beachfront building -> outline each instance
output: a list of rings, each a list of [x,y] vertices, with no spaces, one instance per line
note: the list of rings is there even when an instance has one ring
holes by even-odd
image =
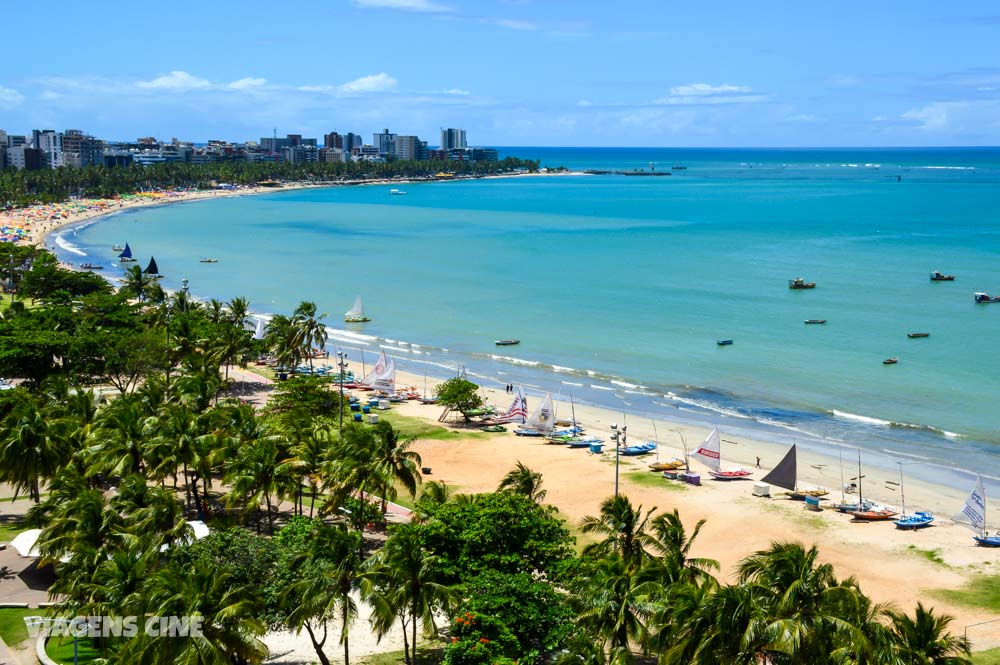
[[[396,159],[409,161],[416,160],[424,160],[428,159],[427,141],[422,141],[416,136],[397,136],[394,143],[394,149],[391,157]]]
[[[64,166],[63,134],[50,130],[33,130],[33,146],[43,152],[45,156],[47,166],[50,168],[56,168]]]
[[[341,148],[335,147],[325,147],[319,150],[319,161],[326,163],[338,163],[347,162],[349,159],[350,153]]]
[[[8,148],[6,159],[9,165],[19,170],[40,170],[47,167],[44,153],[40,150],[32,147],[26,143],[22,143]]]
[[[384,158],[391,158],[395,153],[395,142],[398,135],[391,133],[387,128],[381,133],[377,133],[373,135],[373,144],[378,150],[379,154]]]
[[[454,149],[464,149],[467,147],[466,130],[462,129],[448,128],[447,129],[441,128],[441,134],[440,149],[447,151]]]
[[[273,137],[265,137],[260,140],[260,148],[264,151],[281,158],[287,148],[306,147],[317,148],[317,139],[304,138],[298,134],[290,134],[283,138]]]
[[[103,165],[104,142],[75,129],[67,129],[62,136],[62,143],[63,157],[65,165],[80,168],[88,166]]]

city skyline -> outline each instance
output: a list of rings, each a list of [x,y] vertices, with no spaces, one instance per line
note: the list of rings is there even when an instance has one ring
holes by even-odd
[[[318,136],[331,131],[368,133],[383,127],[434,141],[443,127],[464,127],[483,146],[907,146],[1000,144],[999,15],[984,1],[946,7],[927,1],[850,7],[784,6],[779,2],[717,4],[711,9],[639,1],[616,6],[585,2],[564,5],[523,0],[337,0],[326,3],[291,1],[278,14],[265,2],[219,2],[164,18],[142,7],[115,1],[80,8],[51,0],[8,8],[6,42],[9,52],[25,54],[0,74],[0,126],[15,134],[38,128],[80,127],[111,140],[131,140],[138,136],[177,137],[201,143],[213,139],[253,141],[270,132]],[[96,46],[80,54],[79,22],[99,27]]]

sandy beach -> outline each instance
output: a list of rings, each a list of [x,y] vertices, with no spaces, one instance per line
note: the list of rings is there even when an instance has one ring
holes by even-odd
[[[1000,551],[976,547],[969,531],[949,518],[960,509],[969,488],[955,489],[915,480],[905,483],[907,512],[923,508],[936,512],[934,526],[917,531],[900,531],[890,523],[859,523],[829,507],[818,513],[805,510],[802,502],[788,500],[774,487],[772,499],[752,496],[753,481],[712,481],[697,459],[690,462],[692,471],[702,473],[702,486],[694,487],[663,479],[646,467],[657,458],[652,455],[620,459],[620,491],[645,508],[678,509],[690,528],[701,518],[707,521],[698,539],[695,554],[720,560],[723,576],[731,580],[739,560],[773,541],[794,540],[819,547],[822,560],[833,564],[840,578],[855,577],[872,598],[911,611],[918,601],[933,605],[955,617],[954,628],[960,632],[968,625],[1000,618],[1000,607],[993,612],[950,603],[936,596],[940,590],[961,588],[978,574],[1000,573]],[[493,492],[504,474],[519,461],[543,473],[547,498],[574,527],[585,516],[598,513],[600,502],[614,493],[615,456],[608,437],[610,423],[622,424],[622,414],[579,403],[575,404],[576,419],[591,435],[605,439],[605,452],[599,455],[514,435],[511,431],[450,441],[424,440],[415,444],[425,466],[433,470],[426,480],[444,481],[462,492]],[[767,442],[730,436],[722,430],[722,466],[751,468],[758,480],[782,458],[788,447]],[[798,449],[799,486],[827,488],[832,503],[841,500],[840,463],[832,443],[830,456]],[[683,456],[682,434],[691,450],[703,441],[709,430],[658,419],[655,424],[661,461]],[[882,470],[864,468],[864,497],[899,508],[898,489],[885,481],[899,482]],[[393,405],[393,412],[437,423],[442,407],[411,402]],[[977,650],[1000,646],[1000,624],[973,627],[968,634]],[[629,443],[654,439],[652,421],[628,420]],[[502,411],[511,400],[502,387],[484,386],[484,396]],[[847,480],[857,475],[856,452],[846,449],[843,472]],[[397,384],[423,388],[424,377],[397,371]],[[570,418],[570,403],[557,401],[557,418]],[[997,514],[1000,504],[995,497],[990,501],[990,514]],[[529,394],[529,412],[541,396]],[[350,368],[360,375],[360,362]],[[759,455],[762,469],[753,468]],[[428,391],[439,382],[428,381]]]

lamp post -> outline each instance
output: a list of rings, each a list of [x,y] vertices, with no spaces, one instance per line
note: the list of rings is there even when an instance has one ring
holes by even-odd
[[[68,627],[69,631],[73,638],[74,644],[74,652],[73,661],[74,665],[78,665],[78,638],[87,636],[89,629],[89,625],[86,619],[80,618],[69,619],[55,618],[51,618],[39,616],[26,616],[23,620],[27,629],[29,630],[29,634],[33,634],[32,630],[38,628],[47,628],[46,634],[40,638],[46,639],[51,628],[56,625]]]
[[[343,389],[344,385],[344,376],[347,365],[346,357],[346,353],[341,351],[337,351],[337,365],[339,372],[339,379],[340,401],[339,405],[340,419],[340,428],[342,431],[343,425],[343,400],[344,394]]]
[[[620,447],[627,445],[627,425],[623,425],[620,430],[615,422],[610,424],[611,433],[610,438],[615,444],[616,455],[615,458],[615,497],[619,496],[619,475]]]

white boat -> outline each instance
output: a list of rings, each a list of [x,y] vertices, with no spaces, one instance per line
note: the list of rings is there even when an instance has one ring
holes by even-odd
[[[391,394],[395,393],[396,379],[394,361],[387,358],[384,351],[380,355],[378,360],[372,369],[364,379],[363,384],[375,390]]]
[[[353,306],[349,311],[345,313],[344,320],[349,323],[360,323],[367,322],[371,320],[365,313],[360,295],[357,297]]]
[[[709,474],[718,480],[731,480],[747,478],[751,475],[750,471],[742,468],[727,471],[723,471],[721,467],[721,442],[719,430],[715,427],[703,443],[692,455],[709,467]]]
[[[993,536],[988,535],[986,528],[986,494],[981,477],[977,476],[977,483],[964,504],[962,511],[954,516],[953,520],[973,530],[975,534],[974,539],[978,545],[986,547],[1000,547],[1000,530]]]
[[[523,436],[543,436],[549,434],[553,431],[555,418],[554,414],[553,401],[550,393],[546,395],[535,410],[522,426],[515,431],[515,434]]]
[[[390,189],[390,195],[406,195],[406,192],[398,189],[392,188],[394,189]]]

